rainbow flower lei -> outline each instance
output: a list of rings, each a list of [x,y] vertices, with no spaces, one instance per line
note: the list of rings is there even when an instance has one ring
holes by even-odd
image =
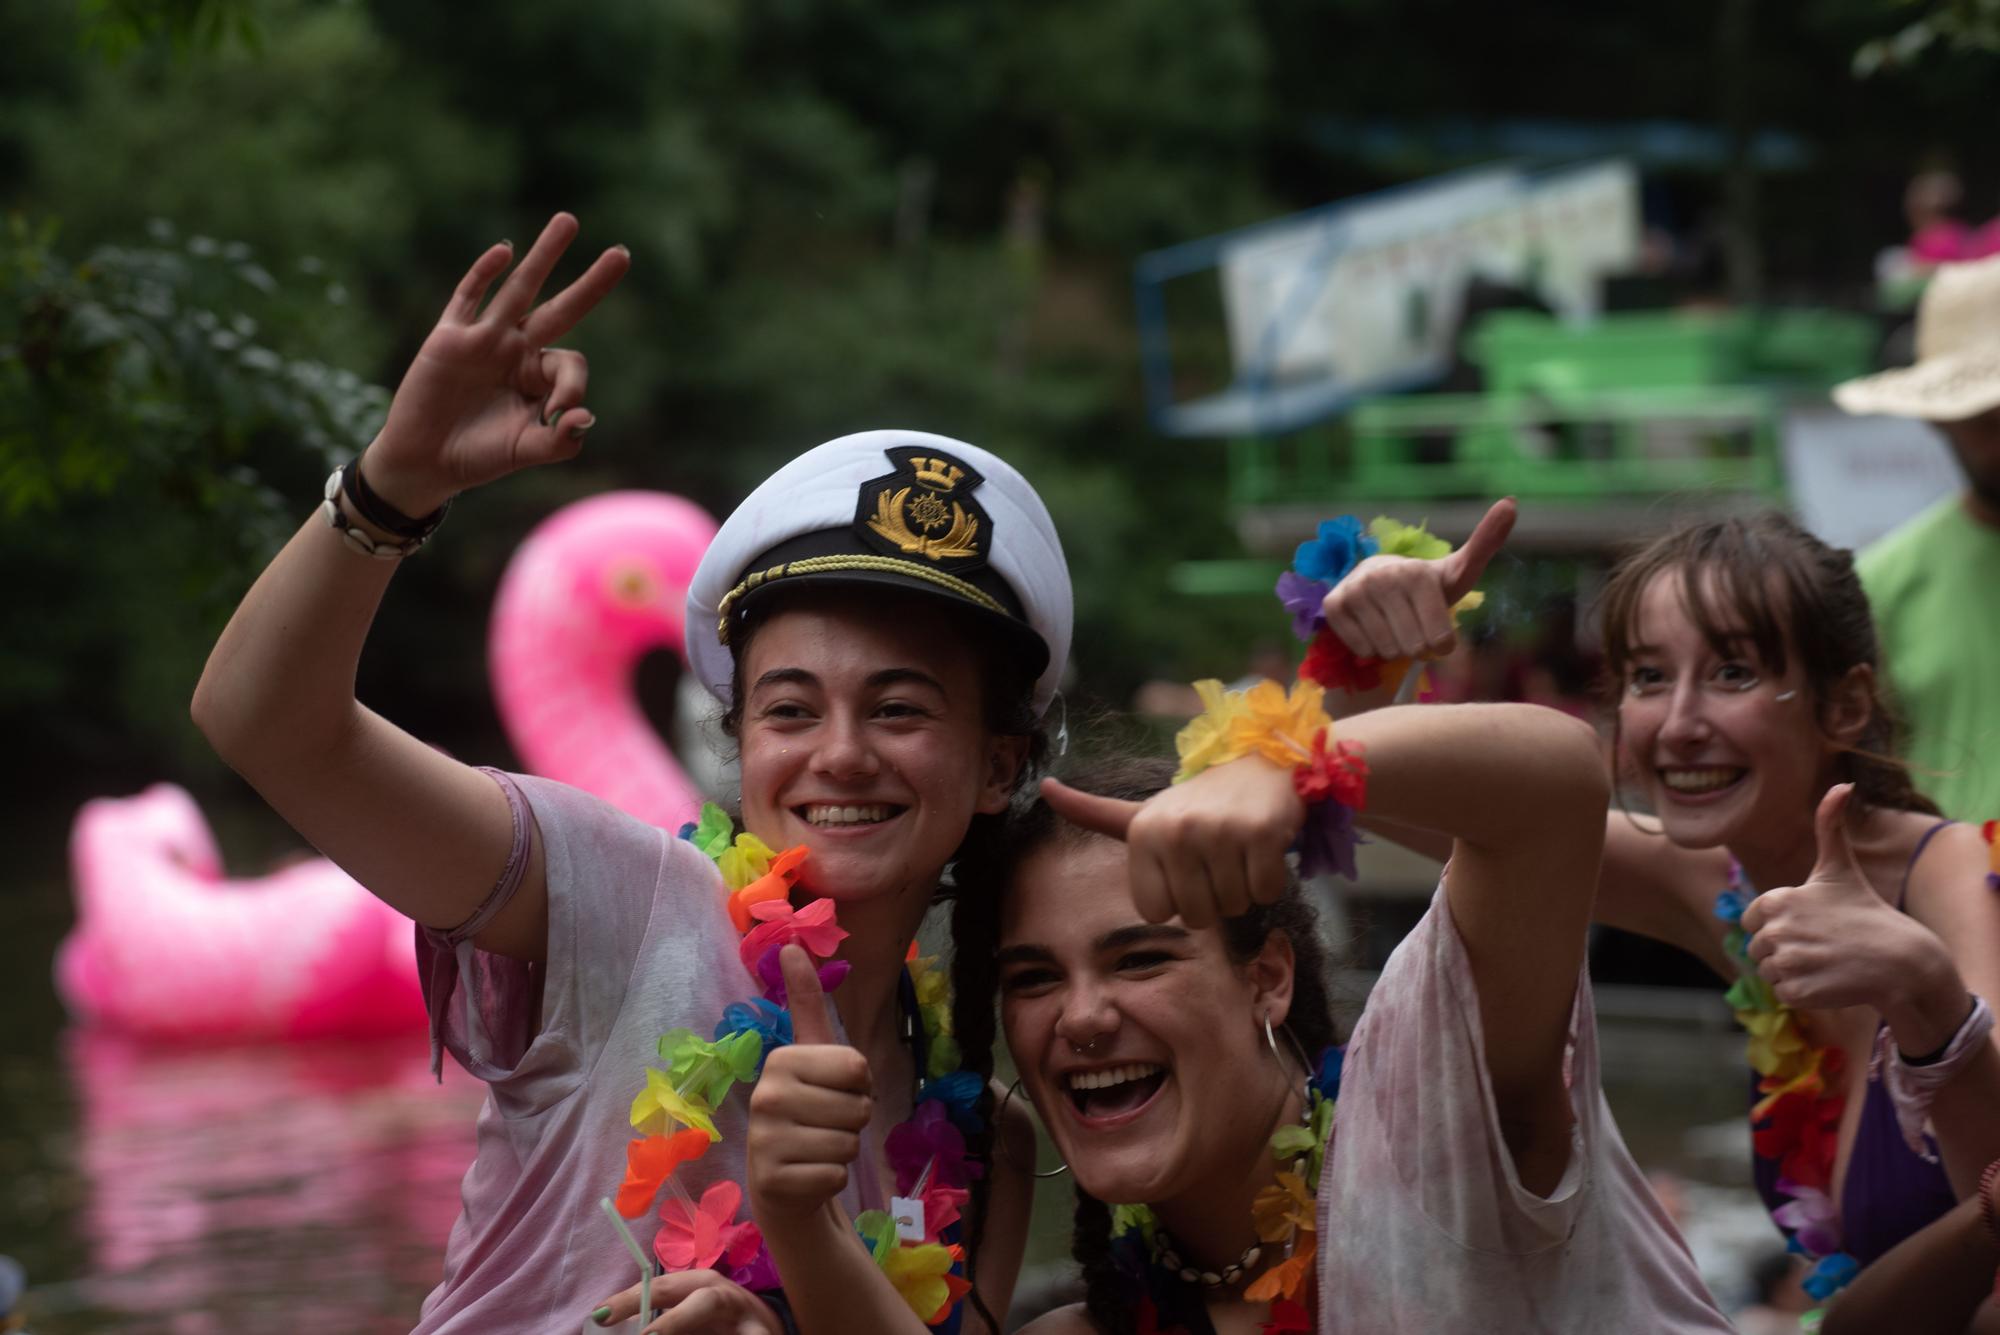
[[[662,1034],[656,1047],[662,1067],[647,1066],[630,1114],[637,1136],[627,1147],[627,1172],[615,1198],[617,1215],[637,1219],[665,1192],[653,1251],[664,1270],[714,1269],[753,1292],[775,1296],[782,1283],[756,1223],[737,1219],[743,1189],[731,1180],[711,1185],[697,1202],[675,1176],[720,1141],[713,1114],[736,1086],[755,1082],[769,1053],[794,1041],[778,953],[785,944],[799,944],[814,959],[824,988],[836,988],[850,968],[832,955],[847,933],[836,924],[832,901],[821,899],[795,910],[789,898],[807,851],[801,846],[777,854],[751,833],[736,834],[725,811],[711,802],[679,833],[717,863],[727,891],[726,908],[743,940],[738,955],[764,995],[728,1006],[709,1040],[684,1027]],[[984,1081],[960,1067],[960,1051],[951,1031],[949,985],[933,957],[918,958],[913,943],[906,966],[905,1006],[921,1021],[916,1043],[921,1082],[911,1118],[889,1132],[884,1146],[895,1177],[897,1213],[869,1210],[854,1220],[859,1239],[914,1313],[931,1327],[955,1331],[958,1304],[971,1285],[962,1277],[964,1254],[957,1241],[960,1211],[984,1166],[967,1151],[965,1136],[985,1126],[977,1108]]]
[[[1763,1096],[1750,1110],[1755,1155],[1778,1166],[1777,1191],[1791,1198],[1773,1212],[1774,1222],[1786,1233],[1788,1249],[1814,1262],[1802,1286],[1821,1304],[1858,1275],[1859,1263],[1842,1249],[1841,1222],[1833,1198],[1832,1180],[1844,1097],[1838,1082],[1845,1056],[1838,1048],[1812,1044],[1791,1008],[1779,1001],[1748,955],[1749,935],[1739,923],[1753,896],[1739,865],[1732,862],[1729,886],[1718,894],[1713,913],[1730,926],[1723,945],[1740,972],[1725,996],[1738,1022],[1748,1032],[1747,1058],[1760,1077],[1756,1090]],[[1817,1312],[1801,1319],[1806,1329],[1817,1328]]]
[[[1255,1233],[1263,1247],[1282,1248],[1285,1257],[1266,1270],[1242,1292],[1247,1301],[1268,1301],[1272,1307],[1259,1335],[1290,1335],[1312,1331],[1315,1305],[1310,1283],[1316,1251],[1316,1202],[1326,1150],[1330,1142],[1345,1053],[1344,1045],[1326,1048],[1307,1084],[1307,1102],[1302,1121],[1279,1128],[1270,1139],[1271,1154],[1282,1164],[1272,1184],[1261,1191],[1252,1205]],[[1179,1335],[1206,1327],[1201,1290],[1164,1260],[1165,1243],[1155,1214],[1148,1205],[1113,1206],[1111,1253],[1116,1267],[1136,1293],[1136,1335]]]

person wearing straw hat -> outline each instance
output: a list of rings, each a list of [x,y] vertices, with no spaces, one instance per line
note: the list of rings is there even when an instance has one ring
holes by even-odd
[[[989,1090],[991,1014],[954,1016],[934,961],[916,958],[911,943],[931,903],[987,855],[1015,788],[1036,768],[1070,640],[1073,601],[1064,554],[1045,506],[1023,475],[986,450],[925,432],[864,431],[810,449],[770,477],[726,520],[686,592],[685,627],[693,673],[717,699],[740,758],[742,833],[714,806],[674,837],[563,783],[473,768],[432,748],[355,700],[356,662],[393,571],[437,529],[455,492],[576,455],[592,422],[583,356],[551,345],[587,316],[628,270],[624,248],[607,249],[566,289],[540,297],[579,224],[559,213],[517,265],[511,244],[492,245],[467,272],[403,378],[376,440],[328,481],[324,502],[246,594],[208,661],[191,709],[212,746],[323,853],[415,922],[436,1065],[444,1049],[490,1088],[438,1288],[425,1300],[418,1332],[543,1332],[609,1324],[633,1279],[647,1330],[767,1335],[1000,1330],[1026,1239],[1032,1128]],[[899,1165],[916,1155],[924,1181],[906,1184]]]
[[[1940,266],[1922,298],[1917,317],[1915,364],[1846,382],[1833,390],[1834,402],[1848,413],[1905,416],[1930,422],[1948,443],[1965,477],[1965,489],[1939,502],[1865,550],[1856,562],[1879,628],[1888,674],[1912,725],[1908,758],[1943,811],[1960,819],[1983,820],[2000,814],[2000,571],[2000,257]]]

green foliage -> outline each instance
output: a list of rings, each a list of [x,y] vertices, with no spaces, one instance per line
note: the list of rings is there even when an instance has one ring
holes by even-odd
[[[1861,77],[1909,65],[1927,53],[1940,48],[1961,51],[2000,52],[2000,0],[1881,0],[1883,8],[1905,22],[1895,34],[1869,41],[1856,52],[1853,64],[1855,73]]]
[[[82,263],[68,264],[53,251],[55,226],[14,215],[0,247],[0,515],[11,521],[54,517],[71,496],[142,492],[191,500],[229,538],[256,552],[272,551],[286,529],[287,501],[269,482],[288,471],[270,455],[305,456],[317,469],[365,444],[386,410],[387,394],[348,371],[281,351],[327,307],[346,304],[345,291],[308,264],[284,287],[244,244],[194,235],[177,245],[173,225],[155,219],[150,247],[101,247]],[[267,324],[281,331],[278,348],[268,342]]]
[[[501,236],[525,242],[554,207],[575,210],[586,230],[559,283],[599,245],[627,243],[636,268],[573,340],[592,360],[591,402],[601,421],[582,459],[466,497],[445,536],[398,578],[362,669],[366,698],[430,737],[490,755],[490,709],[480,689],[483,614],[506,554],[534,522],[565,500],[612,485],[673,489],[723,512],[770,467],[818,439],[893,423],[957,433],[1019,461],[1056,511],[1078,584],[1077,695],[1122,704],[1145,678],[1236,674],[1258,642],[1284,640],[1268,599],[1180,599],[1167,590],[1175,561],[1242,554],[1222,505],[1222,448],[1156,437],[1141,410],[1129,294],[1136,252],[1384,184],[1397,176],[1338,129],[1395,117],[1416,174],[1456,165],[1465,151],[1424,130],[1430,116],[1710,119],[1715,109],[1713,7],[1472,6],[1440,0],[1106,0],[1083,7],[1054,0],[604,0],[582,7],[495,0],[476,9],[378,0],[87,0],[0,6],[0,209],[16,214],[0,241],[0,537],[11,594],[0,616],[0,727],[62,763],[195,767],[184,702],[208,643],[272,546],[309,513],[331,454],[364,441],[381,400],[468,259]],[[1828,110],[1827,75],[1902,15],[1969,46],[2000,0],[1829,0],[1757,9],[1759,114],[1820,144],[1828,168],[1818,186],[1766,193],[1775,256],[1866,255],[1911,143],[1954,134],[1979,151],[1987,89],[1964,73],[1851,88],[1854,105]],[[1226,375],[1214,282],[1174,295],[1176,347]],[[1699,218],[1713,199],[1697,181],[1678,221]]]
[[[260,46],[263,32],[254,0],[83,0],[86,43],[115,62],[147,47],[164,44],[181,54],[193,49],[216,50],[233,40],[254,51]]]
[[[80,689],[96,692],[95,708],[123,721],[139,745],[174,745],[194,667],[236,592],[296,525],[300,501],[337,459],[364,446],[386,412],[387,393],[345,369],[290,352],[313,341],[306,329],[336,323],[346,296],[313,262],[277,278],[246,244],[178,236],[170,223],[154,221],[147,246],[99,248],[79,263],[59,255],[54,224],[14,215],[0,237],[0,558],[14,586],[35,596],[8,598],[0,622],[0,703],[34,717],[77,708]]]

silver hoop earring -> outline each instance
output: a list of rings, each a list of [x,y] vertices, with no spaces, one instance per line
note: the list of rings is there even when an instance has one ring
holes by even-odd
[[[1069,1172],[1069,1165],[1065,1162],[1054,1170],[1037,1171],[1032,1163],[1023,1167],[1007,1151],[1005,1141],[1000,1132],[1000,1126],[1004,1119],[1005,1108],[1021,1085],[1021,1080],[1018,1076],[1009,1087],[995,1116],[995,1138],[994,1143],[996,1152],[1017,1170],[1026,1172],[1035,1179],[1051,1179]]]
[[[1279,1025],[1285,1034],[1287,1042],[1298,1061],[1302,1072],[1309,1081],[1313,1076],[1314,1068],[1301,1043],[1287,1025]],[[1267,1010],[1262,1017],[1265,1036],[1273,1057],[1282,1067],[1284,1059],[1279,1050],[1270,1018],[1270,1014]]]

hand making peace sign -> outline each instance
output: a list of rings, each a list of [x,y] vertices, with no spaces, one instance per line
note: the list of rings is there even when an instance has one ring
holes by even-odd
[[[528,467],[570,458],[581,448],[582,434],[595,420],[583,405],[589,370],[581,353],[548,346],[574,328],[624,276],[631,263],[623,246],[604,251],[581,276],[539,306],[535,299],[580,228],[572,214],[558,213],[488,302],[486,295],[514,258],[510,242],[491,246],[466,273],[397,389],[385,425],[366,453],[366,478],[373,490],[408,515],[428,514],[457,492]]]

